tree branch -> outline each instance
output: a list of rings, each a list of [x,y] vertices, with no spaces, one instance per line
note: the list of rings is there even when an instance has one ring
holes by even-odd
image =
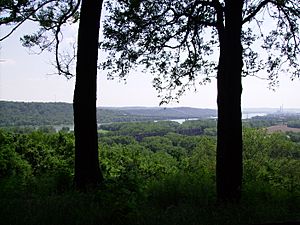
[[[216,24],[216,28],[220,31],[218,32],[222,33],[224,29],[224,11],[223,7],[219,1],[217,0],[213,0],[215,10],[216,10],[217,17]]]
[[[249,14],[242,22],[242,24],[244,24],[250,21],[251,21],[251,19],[255,17],[260,10],[269,3],[273,1],[271,0],[265,0],[261,2],[252,13]]]
[[[60,43],[59,36],[61,28],[62,25],[71,17],[76,13],[80,5],[81,1],[79,0],[73,10],[70,6],[70,8],[66,14],[64,14],[58,22],[57,28],[55,32],[55,38],[56,42],[55,51],[55,55],[56,63],[59,75],[60,74],[62,74],[68,78],[74,76],[74,74],[72,74],[69,70],[67,65],[67,70],[62,69],[62,67],[59,58],[59,47]]]
[[[14,27],[9,33],[4,36],[5,37],[0,38],[0,42],[4,40],[14,33],[18,28],[19,27],[30,17],[26,18],[25,18]]]
[[[49,0],[45,2],[40,5],[27,16],[12,29],[8,34],[1,38],[0,37],[0,42],[4,40],[14,33],[17,29],[20,26],[33,15],[39,10],[46,5],[56,0]]]

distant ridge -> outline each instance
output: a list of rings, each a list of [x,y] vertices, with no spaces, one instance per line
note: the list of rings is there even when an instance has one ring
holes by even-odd
[[[24,102],[0,101],[0,126],[23,126],[30,125],[34,126],[41,125],[56,125],[67,124],[65,125],[73,124],[73,107],[71,103],[57,102],[50,102],[46,103],[38,102]],[[99,107],[97,110],[98,123],[119,122],[142,121],[164,120],[169,119],[178,119],[201,118],[207,118],[212,116],[216,116],[216,110],[212,109],[204,109],[188,107],[175,107],[171,108],[151,107]]]
[[[110,110],[114,110],[132,115],[136,115],[148,117],[160,117],[163,119],[175,119],[194,118],[203,118],[212,116],[216,116],[216,110],[212,109],[206,109],[187,107],[164,107],[166,108],[158,107],[116,107],[114,108],[109,108]]]
[[[259,113],[257,112],[262,113],[300,113],[300,108],[282,108],[278,107],[280,108],[245,108],[242,110],[244,114],[245,113]]]

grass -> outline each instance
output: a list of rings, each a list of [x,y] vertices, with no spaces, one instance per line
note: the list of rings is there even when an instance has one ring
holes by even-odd
[[[169,225],[178,225],[243,224],[253,224],[267,222],[295,220],[300,220],[300,196],[283,191],[279,188],[271,187],[262,183],[255,183],[245,184],[243,198],[239,204],[229,204],[223,205],[215,203],[215,188],[212,180],[184,174],[179,174],[166,177],[162,180],[154,180],[143,185],[134,191],[123,183],[114,182],[108,183],[100,189],[89,193],[80,193],[70,189],[63,192],[59,191],[53,183],[53,179],[45,178],[24,184],[11,180],[1,181],[0,206],[0,224],[57,225],[67,224],[74,225],[104,225],[108,224],[123,225]]]

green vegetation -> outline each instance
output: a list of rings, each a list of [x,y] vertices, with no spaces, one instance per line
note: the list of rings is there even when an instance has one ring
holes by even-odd
[[[72,105],[67,103],[34,103],[14,102],[0,101],[0,126],[17,126],[40,125],[50,125],[69,124],[73,124],[73,112]]]
[[[73,105],[70,103],[38,103],[32,102],[28,103],[22,102],[18,102],[0,101],[0,126],[28,126],[57,125],[61,125],[63,124],[68,125],[73,124]],[[124,116],[124,113],[119,112],[115,110],[109,110],[98,108],[97,113],[99,118],[101,118],[101,122],[124,121],[131,121],[129,116]]]
[[[300,119],[296,120],[293,120],[288,122],[287,125],[289,127],[296,128],[300,128]]]
[[[65,131],[55,132],[44,130],[22,130],[0,129],[0,212],[1,224],[163,224],[251,224],[265,222],[295,220],[300,220],[300,152],[299,135],[295,133],[278,133],[268,134],[264,129],[244,128],[244,179],[243,198],[239,204],[220,205],[216,204],[215,183],[216,136],[201,135],[189,136],[176,131],[183,129],[201,128],[202,130],[215,129],[215,121],[187,121],[182,124],[166,121],[153,123],[123,123],[104,125],[99,133],[99,156],[105,180],[104,185],[91,192],[79,193],[73,189],[74,161],[74,137],[72,132]],[[143,134],[144,131],[147,135],[137,137],[136,134]]]
[[[0,101],[0,127],[13,126],[34,126],[57,125],[73,125],[73,105],[70,103],[42,103],[28,102],[30,103],[20,102]],[[216,115],[216,110],[208,109],[186,108],[188,107],[173,108],[145,107],[126,107],[122,108],[97,108],[97,113],[98,123],[123,122],[146,121],[173,119],[202,118],[206,118]]]
[[[165,135],[170,132],[187,135],[196,135],[207,134],[215,137],[216,131],[216,121],[208,119],[206,120],[194,120],[188,121],[190,120],[184,121],[181,125],[177,122],[171,121],[149,122],[125,123],[116,123],[106,124],[100,125],[100,129],[108,131],[105,135],[117,135],[134,136],[137,140],[141,141],[144,137],[155,136],[161,136]]]
[[[300,18],[298,0],[276,1],[267,0],[261,1],[222,1],[214,0],[212,1],[196,1],[192,3],[179,1],[124,1],[108,2],[104,5],[108,15],[103,24],[104,39],[100,47],[109,52],[107,60],[101,63],[100,68],[108,70],[108,77],[113,78],[116,73],[121,79],[125,79],[130,70],[142,65],[154,75],[153,85],[162,99],[162,103],[167,103],[182,96],[185,91],[200,84],[210,83],[212,75],[218,79],[217,91],[218,95],[217,169],[216,174],[217,198],[223,202],[240,200],[243,175],[243,150],[241,109],[242,77],[255,74],[261,70],[267,71],[271,86],[276,85],[279,72],[291,73],[291,79],[299,77],[299,65],[296,61],[300,52],[299,45],[300,36],[297,27]],[[89,185],[95,186],[101,182],[102,176],[98,159],[98,139],[96,112],[97,61],[98,57],[100,19],[103,1],[76,1],[71,0],[61,1],[20,1],[6,0],[1,10],[5,12],[0,24],[15,26],[0,41],[6,39],[21,25],[28,19],[39,24],[38,31],[32,34],[24,35],[21,39],[25,47],[36,47],[42,51],[54,49],[58,73],[70,77],[74,76],[71,71],[73,61],[76,60],[76,84],[74,92],[74,117],[76,146],[75,169],[75,184],[83,190]],[[78,22],[80,20],[78,32],[77,55],[60,54],[60,44],[62,40],[62,28],[65,24]],[[270,29],[264,29],[265,20],[259,20],[266,10],[275,23]],[[216,49],[220,54],[218,63],[211,58]],[[261,49],[251,48],[257,45],[256,39],[262,41]],[[265,50],[268,57],[259,58],[260,50]],[[215,130],[208,128],[207,133],[213,135]],[[198,80],[199,73],[205,76]],[[259,34],[253,32],[258,27]],[[257,27],[251,27],[252,21]],[[207,32],[212,35],[207,38]]]

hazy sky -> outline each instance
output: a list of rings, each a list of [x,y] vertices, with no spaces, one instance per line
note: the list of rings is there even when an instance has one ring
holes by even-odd
[[[52,53],[47,53],[39,55],[30,54],[29,50],[22,47],[19,39],[22,34],[30,33],[31,25],[25,25],[10,37],[4,41],[0,42],[0,100],[21,101],[56,102],[72,102],[75,79],[68,80],[62,76],[54,75],[55,69],[53,65],[54,58]],[[97,106],[158,106],[160,101],[155,90],[152,86],[152,78],[150,74],[144,74],[141,72],[133,72],[129,77],[126,84],[117,80],[109,81],[106,78],[105,71],[99,71],[98,76],[98,87]],[[268,89],[268,82],[257,78],[243,78],[243,84],[242,107],[246,108],[251,107],[273,107],[278,108],[282,105],[286,108],[300,108],[300,80],[290,81],[289,77],[282,75],[280,81],[280,85],[275,92]],[[200,87],[196,93],[192,91],[188,92],[180,100],[179,104],[173,103],[168,106],[188,106],[202,108],[217,108],[216,101],[216,81],[211,82],[213,83]],[[65,37],[65,39],[70,40],[74,39],[76,30],[73,27]],[[2,37],[8,29],[4,27],[0,27],[0,36]]]

